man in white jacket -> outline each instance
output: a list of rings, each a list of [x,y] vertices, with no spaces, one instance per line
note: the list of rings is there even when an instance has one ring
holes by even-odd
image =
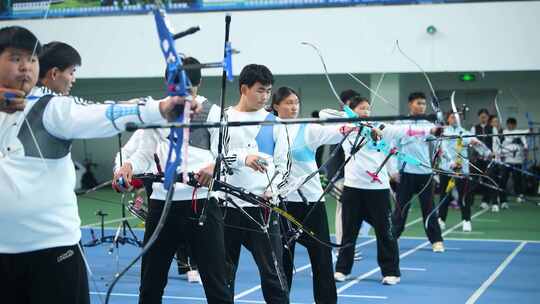
[[[239,198],[225,195],[227,202],[224,209],[225,229],[225,247],[232,270],[230,286],[233,293],[236,272],[238,265],[242,245],[250,251],[258,267],[261,278],[261,286],[266,303],[276,304],[289,303],[287,283],[282,264],[282,246],[279,223],[276,214]],[[283,126],[267,126],[257,125],[253,126],[232,127],[225,130],[225,134],[223,151],[227,165],[231,168],[232,175],[225,174],[223,178],[229,183],[258,195],[263,195],[278,191],[278,187],[285,186],[290,164],[288,157],[288,137]],[[263,65],[251,64],[244,67],[239,78],[240,99],[236,105],[226,110],[227,121],[256,121],[277,119],[272,113],[268,113],[264,107],[271,94],[273,77],[269,69]],[[268,236],[263,233],[260,226],[255,224],[252,219],[256,220],[267,228]],[[213,143],[213,149],[217,149],[218,142],[216,137]],[[271,180],[279,170],[278,177]],[[249,219],[242,210],[251,216]]]
[[[522,174],[518,171],[522,169],[525,161],[528,147],[526,136],[512,136],[511,134],[527,132],[525,131],[516,129],[517,125],[517,119],[511,117],[506,120],[507,128],[503,132],[504,137],[501,146],[501,160],[506,163],[511,167],[504,168],[502,174],[500,187],[504,189],[506,186],[511,175],[512,176],[515,195],[518,197],[517,201],[522,203],[524,195]],[[507,200],[506,193],[503,192],[501,196],[501,200],[505,207],[507,207]]]
[[[173,119],[173,108],[184,103],[184,97],[168,97],[161,100],[145,99],[139,104],[126,105],[112,104],[89,105],[77,103],[73,97],[54,95],[35,87],[39,70],[39,61],[36,55],[41,49],[40,43],[30,31],[21,27],[13,26],[0,29],[0,210],[0,292],[5,303],[89,303],[88,280],[81,250],[78,246],[81,236],[76,197],[74,192],[75,172],[70,153],[71,141],[77,138],[95,138],[112,136],[124,130],[127,122],[164,123],[163,115]]]
[[[169,218],[153,246],[142,259],[140,293],[139,304],[160,303],[167,283],[170,266],[180,244],[188,245],[197,264],[208,303],[233,303],[233,297],[227,285],[227,274],[224,238],[223,218],[215,199],[208,199],[208,188],[194,187],[185,183],[176,183]],[[134,174],[148,173],[147,168],[162,167],[155,162],[166,163],[169,146],[170,129],[144,130],[139,143],[133,154],[126,158],[122,167],[115,172],[114,181],[121,176],[129,182]],[[211,149],[212,140],[217,140],[218,129],[194,128],[189,130],[189,145],[184,157],[180,175],[189,172],[194,172],[201,184],[206,184],[205,179],[211,178],[212,172],[204,169],[212,166],[215,161],[215,155]],[[145,245],[154,232],[162,213],[167,191],[162,182],[153,182],[144,237]],[[191,122],[219,122],[221,108],[213,104],[204,97],[197,94],[201,79],[200,69],[186,71],[192,85],[192,92],[202,106],[202,111],[192,118]],[[184,64],[200,64],[194,57],[184,58]],[[203,210],[207,218],[201,226],[199,221]]]

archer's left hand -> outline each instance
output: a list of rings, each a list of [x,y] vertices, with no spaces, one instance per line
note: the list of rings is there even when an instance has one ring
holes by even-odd
[[[159,100],[159,109],[162,116],[169,121],[173,121],[176,120],[183,110],[186,101],[189,101],[185,97],[177,96],[169,96]],[[192,113],[199,113],[202,109],[200,104],[196,100],[191,100],[191,109]],[[180,112],[178,106],[180,106]]]

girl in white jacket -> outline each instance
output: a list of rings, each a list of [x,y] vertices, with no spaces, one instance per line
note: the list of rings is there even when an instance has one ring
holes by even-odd
[[[300,124],[287,126],[287,132],[291,153],[292,164],[289,175],[290,183],[303,182],[307,176],[318,170],[315,155],[317,148],[323,145],[338,144],[344,136],[340,131],[341,125]],[[296,239],[284,233],[288,249],[283,251],[283,259],[284,269],[290,287],[292,282],[295,246],[296,241],[305,246],[308,251],[313,273],[313,290],[316,303],[337,303],[336,285],[333,277],[331,249],[302,234]],[[321,239],[328,242],[330,239],[328,221],[325,204],[319,200],[323,193],[323,189],[321,185],[319,174],[315,174],[298,189],[294,189],[285,198],[284,204],[287,211],[303,223]],[[297,118],[300,108],[300,101],[297,94],[293,89],[286,87],[281,87],[272,96],[272,112],[283,120]],[[282,218],[283,227],[290,231],[288,222]]]
[[[385,167],[375,176],[374,174],[387,157],[387,152],[377,149],[373,140],[366,138],[369,142],[352,156],[351,160],[345,167],[345,185],[342,197],[343,243],[355,242],[362,222],[367,221],[374,229],[377,240],[378,261],[383,277],[382,283],[390,286],[400,282],[399,256],[398,243],[392,232],[389,175]],[[430,127],[419,127],[411,132],[410,126],[402,125],[395,126],[372,123],[372,127],[381,130],[382,139],[389,142],[399,137],[428,135],[435,130]],[[334,276],[337,281],[344,281],[351,272],[354,260],[354,247],[347,247],[340,250]],[[349,106],[361,117],[370,117],[370,102],[365,98],[355,98]],[[351,155],[355,135],[354,133],[342,144],[347,158]]]

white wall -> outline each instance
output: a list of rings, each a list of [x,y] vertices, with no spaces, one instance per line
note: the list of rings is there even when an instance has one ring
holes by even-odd
[[[254,11],[233,12],[231,39],[235,48],[243,52],[234,58],[236,74],[246,64],[255,62],[268,65],[275,74],[312,74],[321,73],[321,67],[317,57],[311,49],[300,45],[300,41],[310,41],[319,45],[327,59],[330,73],[415,72],[419,70],[396,51],[392,52],[397,38],[404,50],[418,61],[423,68],[429,71],[503,71],[540,70],[540,40],[538,36],[540,9],[540,1],[530,2],[499,2],[487,3],[352,7],[346,8]],[[153,17],[149,15],[134,16],[94,17],[39,20],[19,20],[0,23],[1,26],[16,24],[28,27],[37,34],[42,41],[60,40],[73,44],[83,55],[83,66],[78,77],[89,78],[120,77],[149,77],[162,75],[164,63],[158,46]],[[169,15],[173,25],[178,31],[194,25],[200,25],[202,30],[195,35],[181,40],[177,43],[178,49],[206,61],[219,60],[222,55],[224,13],[198,13]],[[439,32],[431,37],[425,30],[428,25],[435,25]]]

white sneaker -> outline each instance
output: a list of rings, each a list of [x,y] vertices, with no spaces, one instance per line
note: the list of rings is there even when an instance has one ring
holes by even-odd
[[[189,283],[200,283],[201,281],[200,275],[198,271],[196,270],[191,270],[187,272],[187,279]]]
[[[349,275],[346,275],[340,272],[335,272],[334,274],[334,278],[336,282],[343,282],[347,280],[348,276]]]
[[[470,221],[465,221],[464,219],[462,227],[463,232],[471,232],[472,230],[472,225]]]
[[[493,206],[492,204],[491,211],[496,213],[500,211],[499,208],[499,206],[495,204]]]
[[[445,248],[443,242],[436,242],[432,244],[432,251],[436,253],[441,253],[445,252]]]
[[[486,202],[482,202],[480,205],[481,208],[483,209],[487,209],[489,208],[489,204]]]
[[[445,230],[446,229],[446,225],[444,221],[440,218],[438,218],[438,223],[441,230]]]
[[[399,283],[400,281],[400,277],[394,276],[385,276],[382,280],[382,284],[385,285],[395,285]]]
[[[509,204],[507,202],[503,202],[501,205],[501,209],[509,209]]]
[[[523,195],[519,195],[516,200],[518,203],[521,203],[525,200],[523,198],[525,197]]]

